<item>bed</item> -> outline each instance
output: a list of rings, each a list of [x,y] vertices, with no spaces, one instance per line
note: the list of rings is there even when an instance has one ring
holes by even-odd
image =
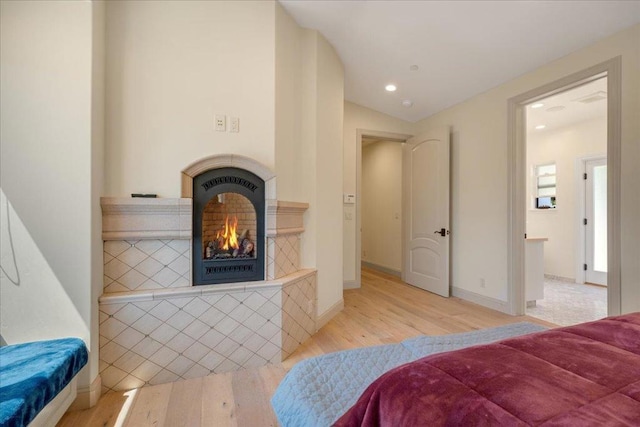
[[[84,342],[76,337],[18,344],[0,347],[0,427],[45,426],[55,425],[76,397],[76,381],[74,377],[88,361],[88,353]]]
[[[296,364],[279,385],[271,401],[275,413],[281,426],[286,427],[325,427],[332,424],[354,404],[367,387],[381,375],[393,368],[418,359],[428,355],[498,341],[502,339],[545,330],[545,327],[526,322],[521,322],[507,325],[468,332],[437,336],[419,336],[408,339],[400,343],[346,350],[306,359]]]
[[[336,422],[335,426],[412,426],[417,425],[440,426],[496,426],[640,426],[640,313],[632,313],[568,327],[541,332],[426,357],[390,370],[372,383],[349,410]]]

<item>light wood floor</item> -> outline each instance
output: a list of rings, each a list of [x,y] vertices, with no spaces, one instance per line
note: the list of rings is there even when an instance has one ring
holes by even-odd
[[[403,283],[398,278],[363,268],[361,289],[344,291],[345,308],[287,359],[281,364],[165,384],[150,386],[128,392],[116,392],[103,395],[95,407],[87,410],[67,413],[59,423],[58,427],[81,426],[129,426],[183,426],[187,427],[208,426],[278,426],[277,421],[269,402],[277,386],[287,372],[295,363],[306,358],[346,349],[398,342],[417,335],[438,335],[468,331],[523,321],[528,321],[554,327],[555,325],[526,316],[514,317],[455,298],[443,298]]]

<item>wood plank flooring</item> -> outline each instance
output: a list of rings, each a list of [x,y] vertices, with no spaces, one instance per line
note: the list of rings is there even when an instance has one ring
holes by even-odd
[[[345,308],[287,359],[281,364],[159,385],[144,387],[133,391],[108,393],[92,409],[66,413],[58,427],[82,426],[94,427],[183,426],[187,427],[210,426],[278,426],[277,420],[270,406],[270,399],[282,378],[293,365],[303,359],[332,352],[366,346],[395,343],[417,335],[439,335],[468,331],[523,321],[527,321],[553,327],[557,326],[528,316],[513,317],[455,298],[444,298],[403,283],[397,278],[373,270],[362,269],[362,289],[345,290],[344,294]]]

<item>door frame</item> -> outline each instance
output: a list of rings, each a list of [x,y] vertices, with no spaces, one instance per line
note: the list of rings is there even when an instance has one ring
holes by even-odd
[[[356,204],[355,202],[356,215],[355,232],[356,230],[355,243],[355,283],[351,286],[344,288],[361,288],[362,241],[361,222],[362,169],[362,140],[363,136],[401,143],[404,143],[414,135],[374,130],[356,128]],[[404,275],[404,265],[401,265],[401,275]],[[404,249],[403,247],[402,258],[404,260]],[[405,203],[402,200],[402,205]]]
[[[618,315],[621,309],[621,172],[621,82],[622,60],[620,55],[609,60],[511,98],[507,102],[508,112],[507,146],[508,166],[507,182],[508,194],[507,231],[507,244],[508,284],[507,301],[510,315],[525,315],[524,280],[524,258],[526,222],[526,124],[525,106],[532,102],[606,76],[607,80],[607,109],[608,113],[607,128],[607,152],[608,166],[607,170],[608,214],[608,274],[607,283],[608,315]]]
[[[586,172],[586,166],[587,162],[595,160],[604,159],[608,160],[606,154],[595,154],[597,155],[582,156],[577,158],[575,164],[576,200],[576,204],[575,223],[578,230],[577,235],[576,247],[579,251],[579,255],[576,259],[576,264],[575,268],[576,274],[576,283],[584,284],[586,281],[586,274],[583,267],[586,262],[586,231],[583,222],[586,210],[586,201],[584,173]]]

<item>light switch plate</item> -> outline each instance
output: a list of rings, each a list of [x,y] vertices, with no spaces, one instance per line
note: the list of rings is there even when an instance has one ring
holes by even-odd
[[[230,129],[229,131],[233,133],[238,133],[239,131],[239,118],[237,117],[230,117]]]
[[[346,204],[355,204],[355,195],[353,194],[343,194],[343,203]]]
[[[221,132],[225,132],[226,130],[226,116],[224,115],[216,114],[215,119],[215,130]]]

